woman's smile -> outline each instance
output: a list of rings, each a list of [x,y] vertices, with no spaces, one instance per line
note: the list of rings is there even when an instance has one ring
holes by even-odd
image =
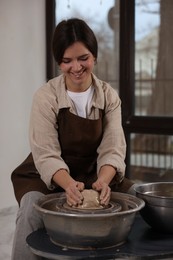
[[[81,77],[85,71],[85,69],[80,70],[79,72],[75,72],[71,71],[71,73],[74,77],[78,78],[82,78]]]

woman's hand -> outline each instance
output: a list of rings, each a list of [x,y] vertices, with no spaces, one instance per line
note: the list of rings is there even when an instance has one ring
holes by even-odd
[[[97,191],[98,191],[102,192],[100,194],[100,204],[103,205],[108,205],[108,204],[110,200],[111,194],[111,190],[108,184],[98,179],[97,181],[93,183],[92,188]]]
[[[84,188],[84,183],[82,182],[78,182],[73,179],[65,169],[59,169],[53,176],[53,182],[64,189],[66,194],[67,202],[69,206],[75,206],[79,204],[82,204],[83,197],[81,193],[81,192]]]
[[[65,190],[66,194],[67,204],[70,206],[76,206],[82,204],[83,197],[81,193],[82,190],[83,192],[84,187],[84,183],[80,182],[78,182],[74,181],[69,184]]]
[[[100,203],[103,205],[108,205],[109,201],[110,201],[111,193],[111,187],[110,189],[109,185],[111,181],[114,177],[116,173],[116,169],[110,165],[105,165],[103,166],[102,166],[99,172],[97,181],[93,183],[92,188],[96,190],[101,192],[100,195]]]

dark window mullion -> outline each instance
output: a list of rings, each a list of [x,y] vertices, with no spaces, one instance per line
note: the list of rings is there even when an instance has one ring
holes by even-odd
[[[134,94],[134,22],[135,12],[134,14],[135,6],[135,0],[126,1],[128,0],[120,0],[120,58],[119,56],[120,63],[120,85],[119,89],[120,97],[122,101],[122,121],[126,139],[127,144],[126,163],[126,177],[130,177],[130,152],[131,148],[130,143],[130,132],[126,130],[126,124],[131,116],[134,114],[134,101],[135,103]]]

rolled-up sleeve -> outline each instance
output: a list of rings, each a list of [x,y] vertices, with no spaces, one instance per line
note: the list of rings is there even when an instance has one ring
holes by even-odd
[[[104,95],[105,95],[105,112],[103,120],[103,138],[99,147],[98,148],[97,172],[99,173],[100,169],[103,165],[109,165],[113,166],[116,170],[116,176],[115,178],[117,182],[121,182],[124,177],[125,173],[125,163],[126,147],[126,143],[122,126],[121,111],[121,101],[117,93],[114,89],[110,87],[111,88],[106,88]]]

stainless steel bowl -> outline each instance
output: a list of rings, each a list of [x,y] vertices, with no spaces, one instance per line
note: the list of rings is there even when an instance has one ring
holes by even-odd
[[[155,183],[148,183],[142,184],[138,186],[135,188],[136,194],[137,197],[143,199],[145,202],[145,206],[140,212],[140,213],[143,218],[151,227],[160,232],[173,233],[173,182],[157,182]]]
[[[132,227],[136,212],[137,212],[144,207],[144,201],[134,196],[124,193],[112,192],[111,199],[111,204],[121,205],[120,211],[116,210],[109,211],[107,210],[95,210],[87,212],[86,210],[77,211],[73,210],[69,210],[64,206],[66,199],[64,193],[60,193],[44,196],[34,205],[36,210],[41,214],[48,234],[53,242],[64,247],[78,249],[107,248],[119,245],[125,242]]]

